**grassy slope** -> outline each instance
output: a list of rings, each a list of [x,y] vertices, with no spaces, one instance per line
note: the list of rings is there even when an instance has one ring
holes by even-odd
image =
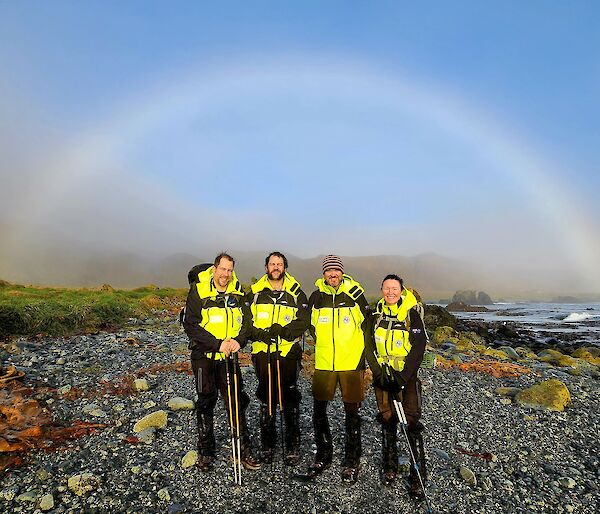
[[[47,288],[14,285],[0,280],[0,338],[12,335],[34,335],[40,333],[57,336],[122,326],[129,318],[147,315],[154,311],[173,310],[184,303],[187,290],[149,286],[130,290],[114,290],[109,287],[94,289]]]

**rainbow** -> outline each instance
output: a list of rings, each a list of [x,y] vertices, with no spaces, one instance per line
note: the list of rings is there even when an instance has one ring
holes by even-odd
[[[37,184],[24,195],[24,205],[30,206],[19,233],[8,233],[7,245],[19,245],[19,239],[65,199],[73,185],[106,171],[123,150],[123,146],[140,139],[166,121],[193,113],[201,114],[215,104],[215,98],[223,98],[235,93],[243,82],[245,91],[285,90],[300,94],[337,97],[345,94],[352,102],[375,101],[387,109],[409,114],[436,125],[473,147],[510,178],[552,226],[558,237],[570,250],[572,259],[591,286],[600,290],[600,242],[586,214],[558,178],[559,174],[524,138],[516,136],[512,127],[506,127],[475,106],[446,91],[439,90],[430,84],[402,74],[393,75],[361,63],[332,59],[316,59],[312,56],[286,56],[272,62],[246,60],[244,64],[230,63],[192,71],[186,70],[163,82],[157,84],[142,95],[118,108],[107,120],[96,124],[93,130],[71,142],[45,165],[45,174]]]

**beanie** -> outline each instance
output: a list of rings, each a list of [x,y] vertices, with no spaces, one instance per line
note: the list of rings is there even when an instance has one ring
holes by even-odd
[[[322,265],[324,274],[326,271],[335,269],[341,271],[343,274],[344,270],[342,260],[339,256],[335,255],[328,255],[323,259],[323,263]]]

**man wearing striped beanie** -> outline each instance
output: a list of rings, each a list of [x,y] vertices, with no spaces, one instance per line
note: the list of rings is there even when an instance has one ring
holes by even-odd
[[[318,279],[315,283],[317,290],[313,292],[309,300],[309,310],[311,314],[310,330],[315,342],[315,370],[312,387],[314,400],[313,421],[317,450],[315,461],[308,470],[307,477],[312,478],[320,474],[332,464],[333,442],[326,411],[329,401],[333,400],[335,392],[339,383],[345,410],[345,450],[341,473],[342,481],[354,483],[357,478],[361,453],[361,429],[359,407],[364,397],[364,387],[363,383],[365,366],[364,353],[368,304],[364,295],[364,289],[348,275],[344,274],[344,266],[341,258],[336,255],[327,255],[323,260],[323,278]]]

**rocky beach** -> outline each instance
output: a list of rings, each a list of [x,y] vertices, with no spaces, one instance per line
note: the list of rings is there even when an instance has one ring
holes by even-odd
[[[243,486],[233,486],[229,439],[223,405],[216,408],[217,462],[212,471],[201,474],[195,466],[196,437],[193,381],[188,365],[187,338],[171,312],[144,319],[132,319],[125,329],[59,338],[41,337],[7,339],[2,345],[2,471],[0,475],[0,512],[156,512],[399,513],[426,512],[426,505],[409,499],[401,478],[391,487],[382,486],[379,474],[381,447],[373,390],[369,384],[361,413],[363,425],[363,452],[358,483],[348,486],[339,480],[343,432],[343,409],[339,399],[330,405],[335,454],[333,466],[313,482],[303,483],[293,478],[313,459],[310,382],[311,348],[308,344],[301,380],[302,400],[303,463],[295,468],[283,467],[281,457],[258,471],[243,473]],[[598,511],[600,468],[598,434],[600,401],[598,383],[600,359],[596,348],[535,348],[527,346],[527,337],[497,335],[496,329],[459,323],[458,329],[442,325],[431,331],[430,352],[436,356],[436,366],[420,370],[424,396],[423,414],[429,478],[426,489],[434,513],[590,513]],[[247,411],[254,441],[258,434],[258,404],[253,401]],[[243,367],[245,387],[252,398],[257,383],[252,366]],[[401,465],[408,471],[405,443],[400,439]]]

